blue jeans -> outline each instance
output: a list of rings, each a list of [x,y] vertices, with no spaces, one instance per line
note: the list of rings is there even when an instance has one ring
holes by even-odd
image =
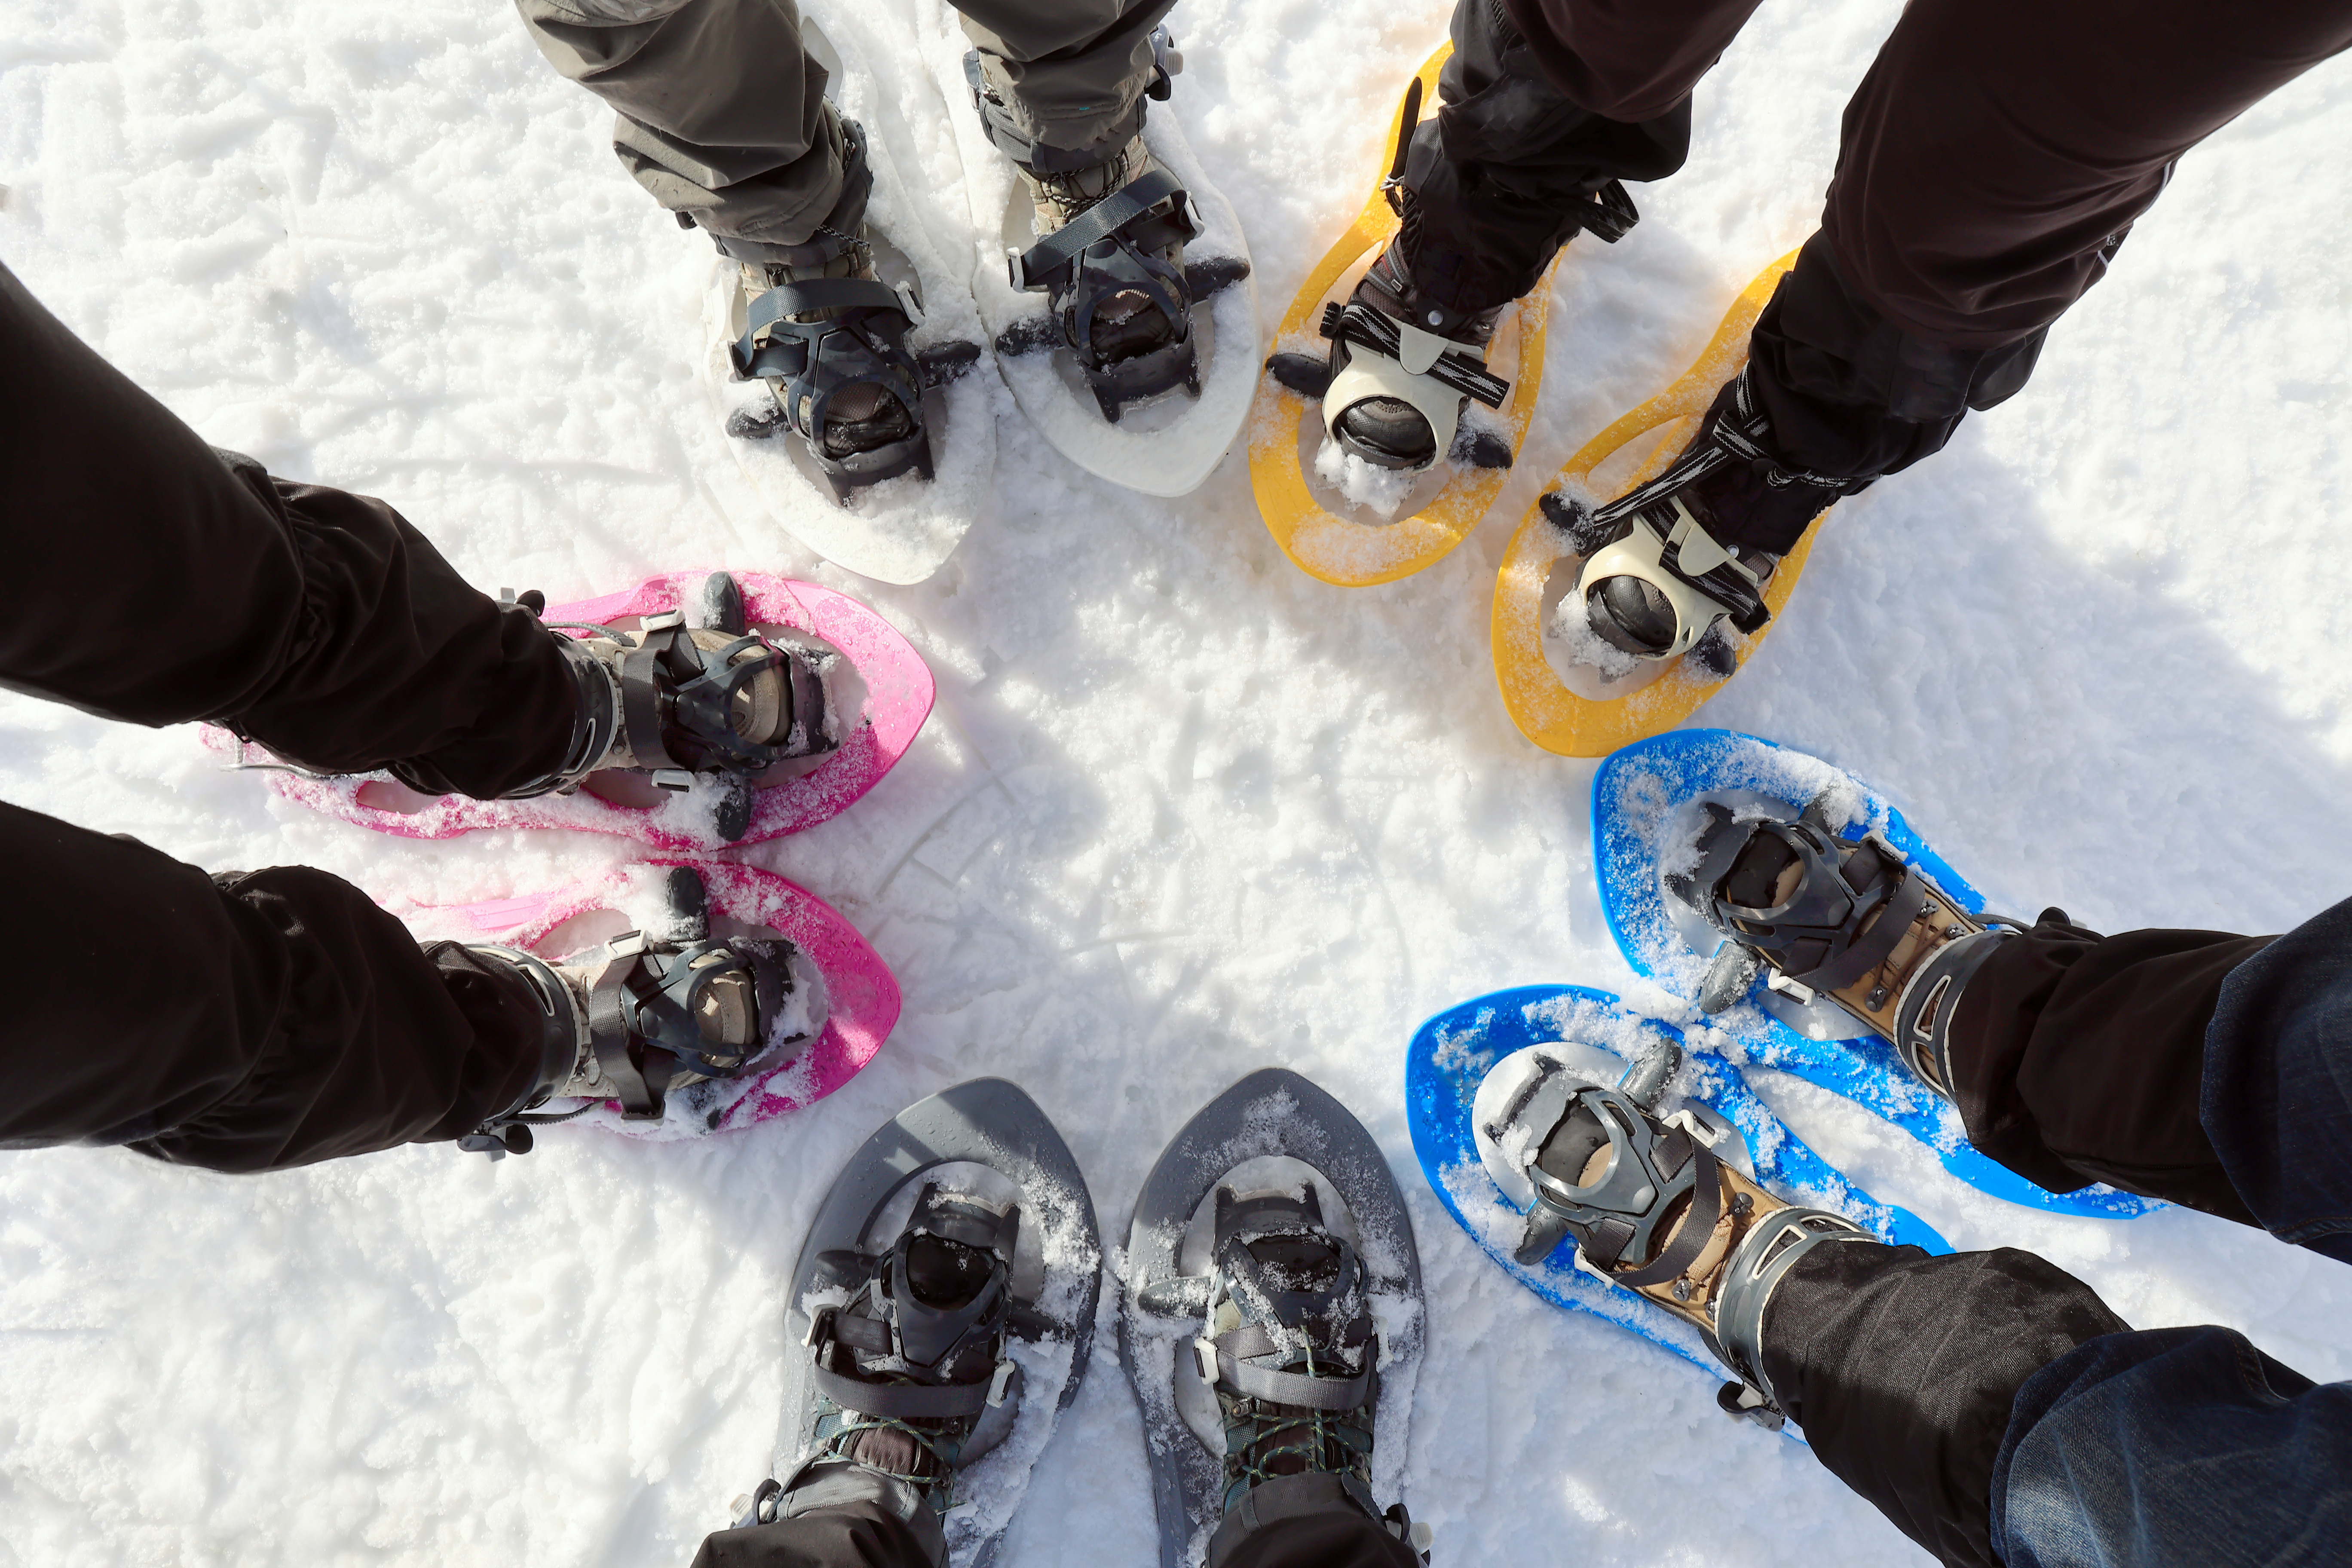
[[[2227,1329],[2201,1326],[2102,1335],[2050,1363],[2020,1388],[1991,1481],[1992,1543],[2006,1568],[2117,1567],[2352,1563],[2352,1384],[2314,1384]],[[2352,900],[2300,926],[2231,972],[2207,1033],[2200,1120],[2233,1186],[2263,1226],[2280,1238],[2352,1264]]]

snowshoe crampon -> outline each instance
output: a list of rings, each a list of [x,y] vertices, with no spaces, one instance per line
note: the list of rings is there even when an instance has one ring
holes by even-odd
[[[796,956],[793,968],[809,981],[763,1021],[768,1047],[735,1074],[668,1088],[666,1073],[653,1105],[626,1103],[617,1081],[611,1099],[555,1101],[519,1120],[523,1127],[571,1120],[645,1139],[673,1140],[751,1125],[801,1108],[837,1089],[873,1058],[894,1027],[901,1007],[899,988],[888,967],[842,915],[814,894],[771,872],[732,862],[658,860],[627,865],[596,881],[550,893],[458,906],[419,908],[407,918],[420,936],[522,949],[551,964],[606,944],[625,950],[630,931],[673,942],[747,938],[788,942]],[[700,900],[680,898],[680,875],[688,874]],[[646,1064],[628,1064],[641,1080]]]
[[[786,1342],[793,1348],[774,1474],[787,1484],[848,1428],[898,1421],[929,1438],[953,1466],[943,1517],[951,1568],[988,1568],[1059,1415],[1075,1396],[1087,1367],[1100,1286],[1101,1246],[1093,1204],[1076,1163],[1049,1119],[1023,1090],[1000,1079],[962,1083],[902,1110],[865,1142],[827,1193],[801,1250],[786,1306]],[[942,1237],[994,1258],[985,1289],[940,1311],[900,1310],[900,1293],[915,1292],[918,1306],[938,1295],[924,1285],[926,1237]]]
[[[1779,745],[1731,731],[1675,731],[1620,750],[1603,762],[1593,780],[1591,836],[1602,911],[1622,954],[1635,972],[1709,1010],[1708,1026],[1736,1041],[1745,1059],[1797,1075],[1860,1104],[1916,1138],[1954,1176],[1987,1194],[2026,1206],[2105,1218],[2130,1218],[2158,1205],[2100,1184],[2054,1194],[1989,1158],[1968,1142],[1959,1115],[1906,1066],[1890,1040],[1845,1008],[1749,961],[1671,882],[1664,867],[1689,872],[1709,803],[1740,818],[1810,823],[1848,842],[1868,835],[1920,878],[1926,908],[1948,907],[1978,921],[1987,918],[1983,896],[1931,849],[1886,798],[1841,769]]]
[[[1170,89],[1181,60],[1162,41],[1162,76],[1152,90],[1140,136],[1157,167],[1047,237],[1034,233],[1034,205],[1008,158],[991,141],[980,112],[953,116],[975,225],[983,237],[973,289],[1003,377],[1022,410],[1055,448],[1085,469],[1140,493],[1174,498],[1196,490],[1223,457],[1247,413],[1259,348],[1255,288],[1243,226],[1187,144]],[[1136,291],[1180,318],[1180,341],[1118,363],[1092,363],[1093,314],[1108,294]],[[931,47],[940,86],[951,100],[971,103],[977,89],[964,47]],[[1177,229],[1184,230],[1182,267],[1171,268],[1152,252]]]
[[[1602,1316],[1715,1373],[1719,1363],[1693,1326],[1587,1268],[1566,1231],[1531,1236],[1532,1186],[1512,1162],[1533,1152],[1505,1147],[1529,1086],[1548,1068],[1585,1086],[1616,1089],[1713,1144],[1714,1153],[1758,1183],[1842,1213],[1885,1242],[1950,1251],[1939,1235],[1908,1210],[1875,1201],[1811,1150],[1757,1098],[1729,1062],[1686,1047],[1683,1032],[1637,1014],[1607,993],[1572,985],[1538,985],[1496,992],[1452,1007],[1423,1023],[1408,1047],[1405,1068],[1406,1111],[1414,1149],[1430,1185],[1459,1224],[1496,1264],[1549,1302]]]
[[[1745,359],[1748,334],[1783,274],[1794,265],[1794,252],[1772,263],[1739,295],[1694,365],[1669,388],[1605,428],[1570,460],[1523,519],[1498,573],[1492,612],[1492,651],[1497,682],[1513,720],[1528,740],[1558,754],[1596,757],[1682,721],[1714,692],[1758,647],[1798,584],[1814,536],[1812,529],[1779,562],[1759,594],[1765,618],[1752,634],[1741,634],[1727,620],[1717,621],[1686,652],[1669,659],[1639,658],[1609,646],[1591,631],[1575,593],[1587,554],[1601,545],[1588,535],[1595,470],[1652,433],[1664,432],[1632,473],[1607,484],[1612,494],[1629,490],[1665,469],[1699,426],[1721,386],[1738,374]]]
[[[1532,291],[1503,310],[1478,372],[1486,386],[1474,400],[1449,448],[1424,469],[1381,473],[1326,445],[1323,402],[1329,374],[1329,336],[1357,328],[1363,311],[1351,316],[1346,302],[1357,281],[1395,236],[1401,225],[1381,181],[1376,184],[1353,223],[1307,275],[1277,328],[1276,352],[1259,380],[1247,426],[1252,486],[1265,525],[1292,561],[1313,577],[1343,586],[1391,582],[1424,569],[1452,551],[1481,521],[1501,489],[1527,433],[1539,395],[1555,261]],[[1401,171],[1402,149],[1425,105],[1433,113],[1440,73],[1453,49],[1441,45],[1409,82],[1384,144]],[[1318,455],[1349,464],[1358,488],[1381,490],[1361,505],[1318,471]],[[1396,332],[1396,322],[1360,321],[1365,331]],[[1378,353],[1368,343],[1351,353]]]
[[[1240,1391],[1290,1405],[1318,1397],[1282,1382],[1284,1332],[1254,1329],[1215,1333],[1216,1286],[1231,1270],[1219,1263],[1220,1246],[1273,1237],[1276,1246],[1312,1243],[1316,1258],[1361,1272],[1336,1283],[1352,1293],[1328,1328],[1332,1343],[1346,1342],[1340,1393],[1310,1406],[1335,1422],[1348,1416],[1338,1405],[1360,1398],[1373,1409],[1369,1473],[1359,1505],[1370,1514],[1372,1495],[1395,1500],[1402,1489],[1409,1417],[1425,1328],[1418,1255],[1402,1200],[1377,1143],[1338,1100],[1297,1074],[1269,1068],[1244,1078],[1201,1110],[1177,1133],[1147,1178],[1129,1226],[1120,1330],[1122,1354],[1143,1415],[1163,1568],[1195,1568],[1223,1515],[1229,1486],[1226,1425],[1211,1376],[1241,1377]],[[1255,1363],[1255,1372],[1232,1373],[1234,1362]],[[1386,1517],[1405,1529],[1401,1510]]]
[[[641,773],[615,770],[589,773],[579,791],[499,801],[422,795],[387,774],[320,776],[281,766],[225,731],[206,730],[206,743],[238,765],[265,771],[274,792],[334,818],[405,837],[441,839],[481,828],[548,827],[617,834],[672,853],[755,842],[803,830],[838,814],[869,790],[907,752],[929,713],[935,694],[932,676],[905,637],[876,612],[831,589],[762,574],[677,573],[648,580],[631,591],[547,608],[541,617],[550,623],[613,627],[635,637],[647,624],[682,615],[686,626],[751,630],[824,664],[835,746],[778,763],[757,776],[697,774],[656,782]]]
[[[985,375],[972,374],[985,352],[981,319],[968,288],[962,233],[934,233],[939,215],[909,188],[888,149],[908,142],[900,132],[908,97],[937,102],[920,83],[877,79],[860,36],[868,20],[855,11],[835,16],[831,33],[803,14],[802,40],[828,74],[827,94],[845,119],[864,126],[863,153],[873,182],[865,216],[877,279],[810,279],[801,302],[777,296],[769,306],[799,313],[829,306],[815,295],[838,295],[849,316],[803,326],[767,326],[767,345],[743,340],[754,331],[733,260],[719,259],[703,321],[705,386],[730,435],[739,469],[776,521],[821,556],[862,576],[899,585],[925,581],[946,561],[967,530],[995,467],[995,425]],[[867,452],[831,458],[795,431],[824,426],[824,401],[838,390],[842,367],[869,359],[917,420],[910,437]],[[768,378],[769,369],[793,371],[781,384],[803,384],[812,396],[806,406],[788,410]]]

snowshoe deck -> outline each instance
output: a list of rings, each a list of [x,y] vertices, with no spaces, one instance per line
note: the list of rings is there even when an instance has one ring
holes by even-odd
[[[982,1078],[957,1085],[906,1109],[874,1133],[849,1161],[820,1205],[798,1257],[785,1309],[786,1343],[798,1348],[808,1339],[820,1257],[826,1252],[887,1253],[920,1193],[919,1179],[929,1176],[953,1189],[967,1182],[990,1185],[980,1196],[1020,1205],[1021,1225],[1012,1279],[1016,1326],[1007,1350],[1021,1371],[1019,1405],[1009,1433],[957,1477],[960,1503],[945,1516],[951,1568],[989,1568],[1059,1415],[1075,1397],[1087,1367],[1100,1289],[1102,1249],[1093,1203],[1081,1172],[1051,1120],[1021,1089],[1001,1079]],[[806,1453],[817,1397],[803,1352],[788,1372],[774,1474],[788,1477]]]
[[[1190,324],[1198,340],[1198,396],[1181,387],[1124,407],[1111,423],[1075,355],[1061,347],[1061,331],[1043,310],[1043,296],[1016,289],[1008,275],[1007,252],[1025,252],[1038,242],[1031,226],[1032,209],[1007,158],[990,142],[980,118],[971,110],[963,58],[969,42],[945,28],[927,44],[939,89],[955,110],[950,116],[979,241],[972,291],[1001,375],[1024,414],[1054,447],[1082,468],[1143,494],[1177,498],[1196,489],[1222,460],[1246,416],[1258,359],[1257,307],[1244,228],[1229,202],[1216,190],[1185,139],[1176,107],[1182,98],[1181,76],[1174,100],[1151,105],[1141,134],[1151,154],[1187,191],[1202,223],[1202,234],[1185,247],[1185,274],[1194,298]]]
[[[1481,1082],[1501,1061],[1530,1047],[1557,1047],[1592,1058],[1594,1080],[1613,1085],[1619,1069],[1670,1044],[1688,1046],[1681,1031],[1633,1012],[1608,992],[1553,984],[1503,990],[1460,1004],[1427,1020],[1412,1038],[1405,1062],[1406,1112],[1414,1149],[1430,1185],[1463,1229],[1507,1272],[1552,1304],[1594,1314],[1633,1331],[1719,1376],[1722,1371],[1694,1328],[1628,1289],[1603,1283],[1579,1268],[1572,1237],[1534,1266],[1519,1264],[1512,1256],[1523,1235],[1523,1209],[1513,1205],[1490,1173],[1476,1145],[1472,1109]],[[1679,1079],[1670,1080],[1667,1099],[1702,1103],[1735,1126],[1754,1152],[1752,1175],[1767,1186],[1844,1213],[1890,1243],[1917,1245],[1937,1254],[1951,1250],[1937,1233],[1910,1211],[1873,1199],[1803,1143],[1750,1091],[1736,1068],[1717,1056],[1686,1050]]]
[[[934,697],[934,679],[905,637],[876,612],[831,589],[758,573],[735,573],[750,621],[757,629],[814,637],[841,652],[864,687],[863,710],[835,749],[809,769],[757,790],[747,832],[733,843],[749,844],[804,830],[838,814],[864,795],[905,754],[928,715]],[[404,837],[438,839],[484,828],[557,828],[628,836],[668,853],[711,849],[725,844],[715,825],[715,789],[704,780],[684,795],[660,792],[622,773],[597,773],[576,794],[489,801],[420,795],[386,774],[320,777],[273,768],[266,773],[273,792],[334,818]],[[542,618],[551,622],[622,623],[688,605],[706,574],[687,571],[650,579],[629,591],[549,608]],[[206,728],[205,743],[238,766],[258,762],[228,732]]]
[[[1353,502],[1313,473],[1316,454],[1324,442],[1320,397],[1286,384],[1271,367],[1260,375],[1247,426],[1252,486],[1263,521],[1288,558],[1310,575],[1337,585],[1365,586],[1393,581],[1425,569],[1456,547],[1484,518],[1509,476],[1509,465],[1485,466],[1465,457],[1465,440],[1475,437],[1488,461],[1505,450],[1515,460],[1524,442],[1539,394],[1556,260],[1533,290],[1503,313],[1487,360],[1512,384],[1502,408],[1491,414],[1475,405],[1452,453],[1436,462],[1398,505],[1412,511],[1391,521]],[[1398,230],[1399,222],[1377,181],[1350,226],[1307,274],[1276,330],[1277,358],[1306,356],[1321,363],[1328,347],[1318,331],[1326,306],[1346,296]],[[1449,42],[1431,55],[1409,83],[1391,122],[1384,150],[1396,147],[1409,102],[1435,109],[1440,71],[1453,50]]]
[[[1771,742],[1725,730],[1672,731],[1619,751],[1601,765],[1591,787],[1592,838],[1602,911],[1621,952],[1633,970],[1684,997],[1695,997],[1718,937],[1699,916],[1663,892],[1658,868],[1664,842],[1698,799],[1721,797],[1735,808],[1780,805],[1790,820],[1818,796],[1849,826],[1874,831],[1969,915],[1983,911],[1985,899],[1927,846],[1890,802],[1842,770]],[[2064,1194],[2050,1194],[1969,1145],[1957,1111],[1916,1081],[1885,1037],[1866,1032],[1853,1016],[1824,1001],[1803,1005],[1758,978],[1747,1000],[1708,1019],[1753,1061],[1797,1075],[1853,1100],[1916,1138],[1958,1178],[1984,1193],[2027,1206],[2105,1218],[2129,1218],[2159,1205],[2101,1184]]]
[[[1225,1181],[1296,1191],[1311,1180],[1328,1224],[1347,1228],[1369,1271],[1374,1317],[1381,1340],[1373,1490],[1391,1501],[1402,1489],[1411,1405],[1425,1332],[1420,1263],[1403,1199],[1377,1143],[1344,1106],[1308,1080],[1286,1069],[1265,1068],[1238,1081],[1192,1117],[1171,1141],[1145,1181],[1129,1224],[1120,1329],[1121,1354],[1142,1414],[1160,1539],[1160,1568],[1194,1568],[1222,1516],[1223,1447],[1213,1397],[1195,1368],[1190,1348],[1202,1320],[1163,1316],[1140,1304],[1145,1290],[1183,1276],[1205,1274],[1216,1189]]]
[[[1498,573],[1492,611],[1491,640],[1496,675],[1506,705],[1520,731],[1538,745],[1559,754],[1595,757],[1674,726],[1712,696],[1728,676],[1711,676],[1691,655],[1674,661],[1643,661],[1619,679],[1572,660],[1570,647],[1549,626],[1554,605],[1574,589],[1582,558],[1546,512],[1541,496],[1518,525]],[[1697,428],[1718,390],[1744,363],[1749,330],[1796,258],[1794,251],[1768,266],[1738,298],[1693,365],[1668,389],[1612,423],[1572,457],[1546,489],[1591,500],[1593,472],[1612,457],[1654,431],[1664,435],[1633,472],[1608,488],[1619,494],[1663,471]],[[1782,558],[1762,594],[1767,608],[1777,618],[1799,582],[1818,527],[1818,518],[1794,549]],[[1771,624],[1745,637],[1719,621],[1715,634],[1727,638],[1733,659],[1743,664],[1760,644]]]
[[[898,585],[924,582],[950,556],[980,510],[974,502],[992,484],[996,457],[995,424],[985,376],[972,373],[984,353],[984,338],[961,258],[965,237],[934,232],[938,205],[908,188],[890,148],[909,143],[901,87],[877,79],[858,45],[854,16],[836,17],[837,38],[803,14],[803,40],[828,73],[828,95],[845,115],[863,125],[874,184],[867,215],[879,278],[918,298],[922,313],[907,340],[925,380],[923,418],[929,435],[931,473],[904,475],[840,496],[802,441],[786,429],[764,381],[734,381],[730,358],[738,264],[719,259],[700,324],[702,381],[744,478],[775,521],[820,556],[862,576]]]
[[[624,1121],[616,1102],[599,1103],[575,1121],[641,1139],[673,1141],[751,1125],[804,1107],[842,1087],[872,1058],[894,1028],[901,1008],[900,990],[889,969],[850,923],[823,900],[773,873],[730,862],[665,859],[629,864],[593,882],[550,893],[458,906],[424,907],[408,916],[420,936],[524,947],[552,962],[634,928],[663,934],[665,874],[671,866],[688,866],[703,880],[714,934],[780,935],[797,947],[820,975],[822,994],[810,998],[811,1021],[824,1020],[814,1039],[765,1066],[755,1063],[741,1077],[698,1083],[671,1092],[666,1114],[657,1121]]]

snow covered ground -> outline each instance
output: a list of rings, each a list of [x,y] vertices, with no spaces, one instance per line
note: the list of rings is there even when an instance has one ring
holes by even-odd
[[[698,563],[787,571],[861,594],[909,633],[939,671],[940,705],[905,765],[844,819],[747,853],[837,902],[899,972],[908,1005],[897,1035],[853,1086],[799,1117],[692,1146],[558,1134],[502,1164],[425,1148],[251,1181],[161,1168],[118,1151],[0,1155],[0,1562],[32,1563],[681,1563],[766,1468],[782,1374],[781,1286],[819,1191],[855,1143],[907,1100],[980,1072],[1017,1079],[1059,1120],[1115,1232],[1160,1145],[1194,1107],[1250,1068],[1280,1062],[1318,1077],[1381,1139],[1413,1199],[1434,1319],[1408,1464],[1411,1507],[1436,1527],[1438,1563],[1864,1564],[1918,1555],[1791,1442],[1721,1418],[1709,1381],[1626,1333],[1547,1308],[1484,1262],[1419,1183],[1401,1116],[1401,1049],[1428,1012],[1507,983],[1624,984],[1590,886],[1586,765],[1538,753],[1510,727],[1488,672],[1488,596],[1509,524],[1577,443],[1682,370],[1738,286],[1809,232],[1832,162],[1837,112],[1897,10],[1885,0],[1767,7],[1700,92],[1696,154],[1621,246],[1580,245],[1560,273],[1543,411],[1498,515],[1435,570],[1376,591],[1326,588],[1286,565],[1257,521],[1238,453],[1192,498],[1152,501],[1078,474],[995,392],[1000,458],[961,551],[925,585],[878,589],[817,561],[756,505],[695,380],[707,248],[656,211],[610,159],[603,108],[548,70],[497,0],[13,0],[0,57],[0,255],[72,326],[218,444],[395,502],[477,580],[575,598]],[[2104,283],[2054,331],[2037,381],[1928,464],[1838,510],[1780,630],[1702,721],[1771,735],[1876,781],[2001,908],[2060,901],[2088,922],[2278,931],[2352,889],[2352,561],[2336,546],[2352,494],[2352,298],[2342,273],[2352,68],[2337,62],[2260,106],[2190,158]],[[1446,6],[1182,0],[1190,141],[1250,226],[1266,326],[1362,193],[1396,85],[1442,31]],[[0,795],[215,867],[319,863],[398,903],[485,899],[578,880],[629,854],[602,837],[524,834],[417,845],[314,820],[210,763],[189,730],[149,733],[11,698],[0,701]],[[2314,1377],[2352,1377],[2352,1269],[2179,1210],[2125,1225],[2047,1218],[1977,1196],[1865,1114],[1801,1085],[1759,1086],[1815,1146],[1965,1246],[2032,1246],[2088,1279],[2136,1324],[2227,1322]],[[1007,1545],[1020,1568],[1150,1563],[1150,1510],[1136,1414],[1108,1339]],[[900,167],[947,188],[953,140],[919,53],[940,15],[910,0],[822,1],[859,23],[910,117]],[[104,614],[103,561],[76,591]]]

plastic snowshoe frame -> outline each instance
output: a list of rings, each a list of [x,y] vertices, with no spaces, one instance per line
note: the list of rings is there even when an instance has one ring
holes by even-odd
[[[1312,1167],[1341,1198],[1360,1237],[1379,1246],[1360,1247],[1367,1295],[1402,1295],[1415,1303],[1409,1328],[1366,1355],[1367,1363],[1408,1389],[1423,1348],[1422,1272],[1407,1210],[1379,1145],[1344,1105],[1308,1080],[1283,1068],[1264,1068],[1237,1081],[1189,1120],[1167,1146],[1145,1180],[1129,1222],[1120,1340],[1123,1361],[1142,1413],[1160,1541],[1160,1568],[1191,1568],[1223,1515],[1223,1461],[1185,1421],[1176,1400],[1175,1328],[1187,1325],[1197,1338],[1208,1302],[1208,1279],[1181,1272],[1181,1253],[1195,1214],[1232,1171],[1253,1159],[1285,1155]],[[1391,1453],[1402,1454],[1406,1433],[1386,1433]]]
[[[868,1234],[903,1188],[944,1165],[968,1163],[987,1166],[1019,1189],[1021,1223],[1056,1237],[1055,1255],[1088,1259],[1078,1290],[1045,1289],[1034,1301],[1013,1297],[1006,1305],[1009,1331],[1024,1340],[1055,1339],[1071,1345],[1069,1371],[1047,1417],[1049,1421],[1074,1400],[1088,1363],[1100,1288],[1101,1236],[1084,1176],[1052,1121],[1023,1089],[1002,1079],[983,1078],[956,1085],[903,1110],[869,1137],[845,1166],[816,1211],[796,1262],[783,1311],[789,1344],[812,1345],[816,1330],[810,1298],[837,1286],[844,1255],[884,1262],[899,1238]],[[790,1363],[775,1474],[792,1475],[813,1448],[823,1391],[811,1358],[796,1355]],[[949,1535],[955,1568],[989,1568],[1011,1516],[1007,1516],[974,1539],[958,1542],[952,1515]],[[1013,1388],[1009,1377],[994,1408],[1013,1410],[1008,1426],[1030,1391]]]
[[[1559,754],[1595,757],[1670,728],[1706,700],[1769,634],[1769,618],[1751,637],[1720,623],[1679,659],[1641,660],[1634,674],[1595,691],[1570,686],[1547,653],[1546,623],[1556,587],[1575,594],[1584,555],[1605,545],[1613,531],[1592,525],[1592,475],[1601,465],[1653,431],[1687,422],[1694,430],[1745,360],[1750,330],[1797,254],[1791,251],[1765,268],[1735,300],[1694,363],[1667,389],[1616,420],[1571,458],[1524,515],[1497,571],[1491,622],[1491,646],[1497,686],[1517,727],[1537,745]],[[1796,587],[1820,525],[1813,523],[1759,590],[1764,608],[1776,618]],[[1666,468],[1683,445],[1672,432],[1635,468],[1629,491]]]
[[[1682,1067],[1673,1083],[1688,1108],[1701,1107],[1737,1131],[1759,1184],[1805,1192],[1830,1204],[1890,1245],[1916,1245],[1938,1255],[1952,1249],[1934,1228],[1906,1209],[1874,1199],[1809,1147],[1748,1087],[1738,1069],[1717,1057],[1690,1049],[1681,1029],[1635,1011],[1609,993],[1574,984],[1518,986],[1474,998],[1432,1016],[1417,1029],[1404,1055],[1406,1119],[1416,1155],[1431,1188],[1471,1239],[1505,1272],[1552,1304],[1604,1318],[1718,1375],[1720,1364],[1696,1328],[1646,1299],[1584,1271],[1570,1237],[1536,1262],[1521,1262],[1515,1252],[1527,1238],[1527,1211],[1497,1186],[1479,1151],[1473,1109],[1481,1082],[1503,1061],[1530,1047],[1590,1046],[1627,1064],[1656,1058],[1664,1045],[1681,1047]],[[1620,1067],[1607,1074],[1627,1093],[1644,1087]],[[1593,1087],[1609,1087],[1596,1073]]]

